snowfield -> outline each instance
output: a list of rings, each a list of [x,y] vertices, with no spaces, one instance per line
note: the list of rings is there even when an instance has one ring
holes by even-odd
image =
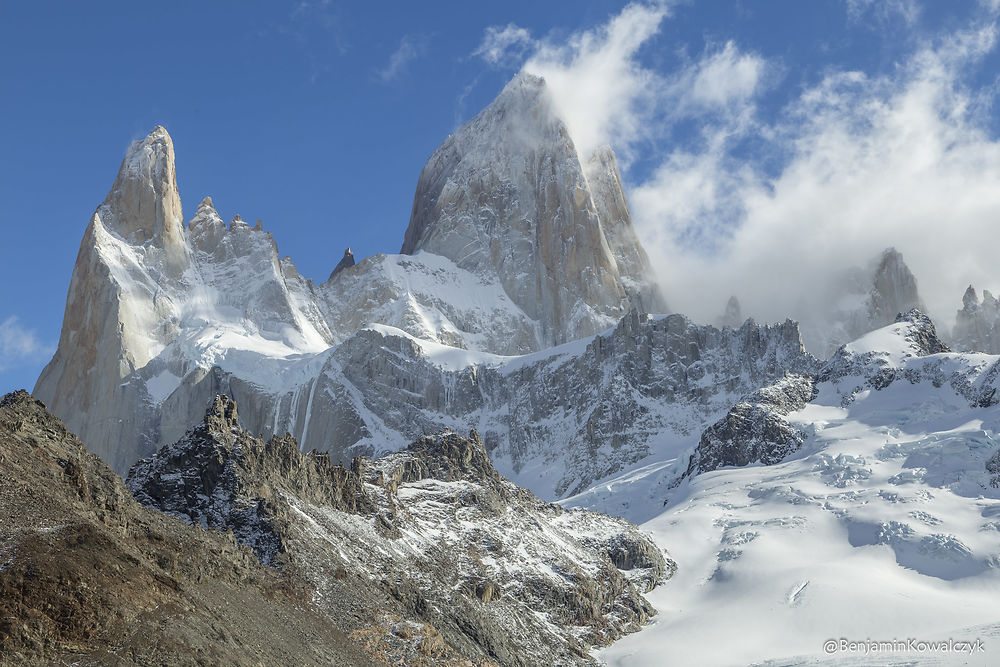
[[[725,468],[696,476],[671,489],[685,460],[624,474],[566,503],[624,512],[669,549],[679,568],[672,580],[649,595],[660,613],[649,627],[601,652],[599,658],[610,665],[662,665],[666,657],[680,664],[725,665],[872,664],[997,664],[1000,649],[1000,490],[987,465],[1000,446],[1000,407],[975,407],[960,391],[959,378],[974,386],[995,382],[1000,357],[947,353],[921,355],[908,339],[914,328],[904,323],[881,329],[848,346],[823,369],[832,377],[847,358],[860,373],[819,383],[819,394],[804,408],[788,416],[790,423],[808,435],[801,449],[777,465]],[[897,370],[897,379],[881,389],[857,388],[854,382],[885,366]],[[964,652],[905,645],[909,639],[984,642]],[[840,645],[840,639],[860,642],[901,640],[908,651],[880,652]],[[941,369],[948,369],[952,382],[941,382]]]

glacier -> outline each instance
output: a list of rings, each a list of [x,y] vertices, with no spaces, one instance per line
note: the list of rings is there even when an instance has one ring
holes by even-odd
[[[1000,611],[995,602],[1000,585],[1000,466],[1000,428],[997,389],[1000,384],[1000,356],[954,353],[939,343],[927,317],[913,314],[846,345],[816,374],[816,395],[786,415],[789,425],[804,436],[799,447],[776,463],[722,467],[687,478],[678,485],[666,470],[636,470],[566,501],[565,505],[598,508],[638,521],[662,543],[669,543],[679,569],[669,585],[649,597],[661,613],[653,625],[601,652],[600,659],[610,665],[661,665],[665,646],[678,660],[707,665],[756,664],[984,664],[1000,646]],[[928,652],[868,654],[825,649],[826,640],[982,640],[987,652],[964,655]],[[719,628],[726,628],[727,641],[718,641]]]

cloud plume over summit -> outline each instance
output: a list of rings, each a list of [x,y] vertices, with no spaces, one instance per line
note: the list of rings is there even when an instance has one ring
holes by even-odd
[[[667,5],[630,4],[602,25],[556,41],[537,39],[522,68],[546,77],[582,154],[603,143],[611,143],[629,165],[641,159],[644,168],[628,169],[625,175],[637,228],[657,266],[671,307],[705,321],[715,319],[732,293],[740,297],[745,313],[763,319],[807,318],[816,301],[833,291],[846,266],[864,266],[884,248],[895,245],[912,268],[931,313],[947,328],[967,284],[1000,289],[1000,277],[994,268],[1000,210],[1000,144],[990,122],[998,90],[977,74],[997,45],[996,12],[984,7],[964,25],[939,34],[919,34],[910,19],[912,48],[892,67],[880,72],[832,67],[785,99],[769,98],[786,65],[779,57],[763,55],[732,41],[707,46],[697,57],[681,53],[679,66],[668,72],[651,65],[643,49],[656,42],[671,17]],[[855,3],[844,10],[852,22],[867,8]],[[913,5],[906,16],[917,16],[919,7]]]

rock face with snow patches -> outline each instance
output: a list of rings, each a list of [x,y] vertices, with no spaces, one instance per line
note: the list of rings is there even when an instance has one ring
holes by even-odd
[[[423,341],[389,327],[364,328],[329,353],[305,383],[284,394],[268,395],[251,382],[220,371],[210,386],[243,402],[246,427],[265,436],[301,432],[305,449],[329,451],[335,460],[347,460],[358,454],[377,455],[401,448],[422,434],[448,428],[458,431],[476,430],[482,434],[491,457],[504,474],[549,499],[581,491],[594,482],[656,453],[657,442],[695,435],[729,408],[736,398],[781,377],[788,368],[811,374],[820,363],[804,351],[795,323],[765,326],[749,321],[736,330],[695,325],[682,315],[652,317],[633,312],[607,333],[530,355],[503,357],[473,353]]]
[[[280,260],[271,235],[236,218],[226,227],[206,197],[187,227],[183,226],[174,170],[172,141],[160,126],[144,139],[132,144],[107,199],[93,215],[83,239],[71,282],[59,348],[39,379],[33,392],[118,471],[123,472],[137,457],[153,453],[162,442],[160,433],[178,437],[190,423],[186,417],[205,408],[200,396],[175,395],[170,410],[159,410],[161,403],[181,385],[198,385],[219,356],[257,350],[284,356],[325,349],[335,340],[311,298],[311,285],[301,278],[289,260]],[[227,337],[240,339],[239,346],[229,346]],[[186,404],[193,399],[199,403],[195,409]]]
[[[586,651],[638,629],[654,613],[641,596],[671,574],[673,566],[649,540],[624,520],[584,511],[565,512],[504,480],[494,469],[476,432],[465,438],[451,432],[422,438],[400,451],[380,460],[356,459],[349,469],[331,464],[327,455],[302,454],[292,438],[274,438],[266,444],[240,428],[234,401],[218,396],[204,423],[131,470],[127,484],[141,502],[207,528],[231,530],[238,541],[251,547],[263,563],[300,573],[314,586],[316,603],[342,625],[353,626],[352,616],[374,618],[374,625],[408,623],[417,628],[430,625],[452,653],[504,665],[559,664],[593,664]]]
[[[745,466],[754,463],[771,464],[778,463],[801,446],[805,435],[791,426],[785,418],[790,413],[803,408],[815,395],[815,380],[812,376],[789,374],[777,382],[755,392],[735,405],[726,416],[703,433],[699,445],[688,466],[687,475],[714,470],[724,466]]]

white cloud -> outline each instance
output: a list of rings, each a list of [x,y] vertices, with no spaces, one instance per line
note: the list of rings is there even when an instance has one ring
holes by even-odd
[[[619,152],[627,155],[633,144],[644,135],[656,106],[657,96],[665,84],[656,73],[638,64],[636,54],[643,45],[658,32],[661,23],[668,13],[667,5],[630,4],[604,25],[572,35],[566,43],[540,42],[524,66],[524,70],[544,77],[579,151],[585,155],[600,145],[612,143]]]
[[[22,361],[35,360],[52,353],[52,349],[44,345],[38,340],[34,331],[22,327],[17,317],[11,316],[0,322],[0,370],[9,368]]]
[[[526,29],[511,23],[505,26],[491,26],[486,28],[482,42],[472,54],[474,56],[479,56],[489,64],[495,66],[506,66],[514,62],[519,62],[528,50],[535,43]]]
[[[691,66],[678,83],[684,83],[687,94],[683,97],[703,108],[726,107],[734,103],[744,102],[753,97],[758,90],[765,67],[764,61],[758,56],[740,52],[734,43],[729,41],[720,52],[706,54],[703,59]]]
[[[965,285],[1000,288],[1000,272],[995,268],[1000,208],[1000,143],[984,128],[982,109],[993,97],[963,83],[968,72],[996,45],[996,25],[986,24],[923,44],[893,75],[873,77],[857,72],[831,72],[821,83],[803,92],[773,126],[755,130],[768,139],[770,149],[788,155],[779,174],[766,179],[750,160],[736,161],[723,140],[694,155],[678,152],[669,155],[651,180],[638,186],[632,194],[633,210],[642,235],[649,239],[673,307],[705,320],[715,317],[733,292],[743,301],[744,309],[761,318],[808,317],[810,307],[824,308],[825,291],[838,273],[849,265],[862,265],[888,245],[901,250],[917,277],[924,300],[940,325],[951,326]]]
[[[390,83],[404,73],[412,61],[422,56],[426,50],[426,43],[423,39],[410,35],[406,35],[401,38],[400,43],[396,50],[392,53],[386,66],[378,72],[379,76],[383,83]]]
[[[534,41],[522,69],[545,78],[561,116],[567,125],[580,153],[585,156],[600,145],[612,144],[626,165],[638,146],[666,134],[677,120],[711,114],[727,114],[732,122],[740,116],[744,122],[765,77],[767,65],[758,55],[741,52],[733,41],[709,50],[669,75],[640,64],[639,53],[659,32],[662,23],[670,14],[670,5],[666,3],[644,4],[632,3],[604,24],[575,34],[559,42],[546,39]],[[515,26],[508,26],[505,30],[489,32],[479,50],[503,57],[504,50],[487,51],[485,45],[507,43],[500,35],[513,35]],[[517,42],[519,48],[528,35],[525,31]]]

